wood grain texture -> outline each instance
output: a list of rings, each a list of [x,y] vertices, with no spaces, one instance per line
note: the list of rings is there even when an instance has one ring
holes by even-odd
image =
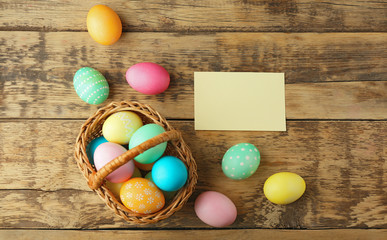
[[[238,209],[238,220],[230,227],[239,228],[305,228],[309,229],[330,228],[387,228],[387,201],[386,197],[387,182],[386,145],[387,122],[352,121],[348,122],[298,121],[287,123],[288,132],[238,132],[194,131],[192,121],[172,121],[172,125],[183,132],[183,137],[191,148],[198,165],[199,181],[195,192],[185,207],[173,216],[157,224],[145,227],[179,228],[190,227],[208,227],[197,219],[193,210],[193,202],[199,193],[206,190],[216,190],[227,194],[235,203]],[[110,211],[94,192],[89,190],[73,159],[73,147],[78,130],[83,121],[67,120],[46,121],[32,120],[16,121],[0,121],[0,171],[3,175],[0,179],[0,225],[4,228],[117,228],[137,227],[121,220]],[[221,170],[220,163],[224,153],[230,146],[242,142],[250,142],[260,149],[262,158],[260,167],[252,177],[242,181],[234,181],[225,177]],[[265,179],[274,173],[283,171],[296,172],[305,178],[307,189],[303,197],[295,203],[285,206],[278,206],[270,203],[263,195],[262,189]]]
[[[318,1],[294,0],[232,0],[228,1],[218,0],[211,1],[183,0],[126,1],[114,0],[105,3],[117,12],[123,23],[123,31],[248,31],[315,32],[346,31],[376,31],[381,32],[386,31],[387,5],[385,1],[336,0]],[[86,31],[86,16],[90,8],[97,3],[93,1],[64,1],[60,0],[48,1],[41,0],[37,1],[9,0],[3,0],[0,6],[1,11],[0,30],[67,31]]]
[[[108,101],[135,100],[150,104],[168,118],[193,118],[193,71],[286,72],[286,106],[288,119],[386,119],[387,59],[387,33],[331,33],[321,34],[305,33],[295,34],[273,33],[201,33],[189,34],[161,33],[126,33],[118,43],[112,46],[101,46],[96,43],[84,32],[62,32],[48,33],[26,32],[2,32],[0,39],[0,93],[0,113],[2,118],[87,118],[98,108],[83,102],[75,93],[72,82],[74,73],[81,67],[90,66],[100,71],[107,77],[111,90]],[[155,96],[142,95],[130,88],[125,79],[125,73],[128,67],[141,61],[152,61],[162,65],[171,73],[171,85],[165,93]]]
[[[145,230],[127,231],[123,230],[105,231],[77,231],[71,230],[67,231],[61,230],[0,230],[0,238],[20,240],[51,239],[60,240],[66,240],[70,239],[75,240],[83,239],[94,240],[98,240],[102,239],[107,240],[125,239],[129,238],[134,239],[157,239],[161,240],[180,239],[229,239],[244,240],[259,239],[263,238],[267,240],[287,239],[288,240],[310,240],[329,239],[352,240],[357,239],[380,240],[384,240],[387,234],[385,229],[377,229],[368,230],[358,229],[318,230],[278,230],[256,229],[242,229],[238,230],[170,230],[166,231],[160,230]]]
[[[268,239],[385,239],[387,235],[387,43],[387,3],[383,1],[338,0],[318,1],[294,0],[230,0],[198,1],[170,0],[128,1],[112,0],[106,3],[116,11],[122,19],[124,34],[114,46],[102,46],[93,41],[86,31],[86,14],[95,1],[67,0],[38,1],[2,0],[0,6],[0,239],[117,239],[122,238],[199,239],[254,239],[261,237]],[[107,77],[111,88],[109,101],[135,100],[150,104],[169,119],[188,119],[183,121],[172,121],[172,125],[181,130],[197,161],[199,178],[197,189],[183,209],[168,219],[154,225],[136,226],[119,219],[87,186],[73,159],[74,141],[83,120],[99,108],[80,101],[73,88],[72,81],[75,70],[85,66],[96,68]],[[193,71],[286,72],[286,111],[288,122],[286,132],[241,132],[193,131]],[[204,190],[216,190],[227,194],[235,203],[238,209],[238,219],[229,229],[212,230],[195,216],[193,206],[195,198]],[[171,74],[171,86],[164,94],[149,96],[139,94],[129,87],[124,77],[127,68],[136,63],[144,61],[156,62],[164,66]],[[220,162],[225,150],[239,142],[251,142],[261,150],[261,164],[256,174],[243,181],[234,181],[225,177],[221,170]],[[292,204],[283,206],[273,205],[263,195],[263,183],[270,175],[282,171],[291,171],[303,176],[308,186],[303,198]],[[102,228],[123,230],[95,231]],[[88,229],[94,231],[78,231],[74,229]],[[289,228],[309,230],[280,230]]]

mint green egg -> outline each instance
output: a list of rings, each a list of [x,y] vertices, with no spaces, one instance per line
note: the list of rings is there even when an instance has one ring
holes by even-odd
[[[164,128],[156,124],[148,124],[139,128],[132,136],[129,143],[129,150],[148,140],[164,132],[165,132]],[[149,164],[154,162],[160,158],[166,149],[167,145],[167,141],[149,149],[141,154],[140,154],[134,158],[137,162],[144,164]]]
[[[235,145],[228,149],[228,150],[223,157],[222,162],[222,169],[225,175],[230,178],[238,180],[245,179],[249,177],[254,174],[258,167],[260,163],[260,153],[258,149],[252,144],[248,143],[240,143]]]
[[[77,94],[81,99],[87,103],[95,105],[103,103],[108,97],[109,93],[109,86],[107,81],[103,75],[98,71],[92,68],[88,67],[83,67],[76,72],[73,79],[73,83]]]

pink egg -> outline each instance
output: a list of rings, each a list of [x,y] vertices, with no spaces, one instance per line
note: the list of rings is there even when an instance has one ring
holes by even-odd
[[[237,211],[236,207],[232,201],[228,197],[221,193],[213,191],[208,191],[200,194],[195,201],[195,206],[194,206],[196,214],[199,218],[201,220],[205,223],[211,226],[216,227],[224,227],[232,224],[235,220],[237,216]]]
[[[101,169],[101,168],[112,160],[121,155],[127,151],[124,147],[115,143],[107,142],[103,143],[97,147],[94,153],[94,160],[95,166],[97,170]],[[135,166],[132,160],[127,163],[123,165],[107,176],[106,179],[113,183],[119,183],[127,181],[132,175],[134,171]]]
[[[139,63],[132,66],[128,69],[126,73],[126,77],[127,81],[132,88],[139,92],[146,94],[153,95],[158,94],[164,92],[168,88],[170,81],[170,77],[167,71],[161,66],[157,64],[149,62],[145,62],[143,63]]]

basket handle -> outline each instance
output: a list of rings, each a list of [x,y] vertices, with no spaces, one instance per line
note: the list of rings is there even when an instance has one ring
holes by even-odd
[[[111,161],[99,170],[97,172],[93,172],[89,177],[88,184],[90,188],[94,190],[98,188],[103,184],[104,178],[117,169],[126,163],[133,159],[138,155],[153,147],[157,146],[157,145],[170,140],[175,140],[181,137],[181,133],[176,130],[172,130],[160,134],[150,139],[131,149],[127,151],[123,154],[117,157]]]

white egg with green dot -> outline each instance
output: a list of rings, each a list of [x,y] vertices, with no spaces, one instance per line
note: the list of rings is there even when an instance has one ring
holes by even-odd
[[[109,86],[107,81],[103,75],[98,71],[92,68],[88,67],[83,67],[76,72],[73,81],[74,87],[78,96],[87,103],[92,104],[100,104],[105,101],[108,97],[109,93]]]
[[[222,169],[225,175],[230,178],[238,180],[245,179],[251,176],[257,169],[260,163],[260,153],[258,149],[252,144],[248,143],[240,143],[235,145],[228,149],[228,150],[223,157],[222,162]]]

